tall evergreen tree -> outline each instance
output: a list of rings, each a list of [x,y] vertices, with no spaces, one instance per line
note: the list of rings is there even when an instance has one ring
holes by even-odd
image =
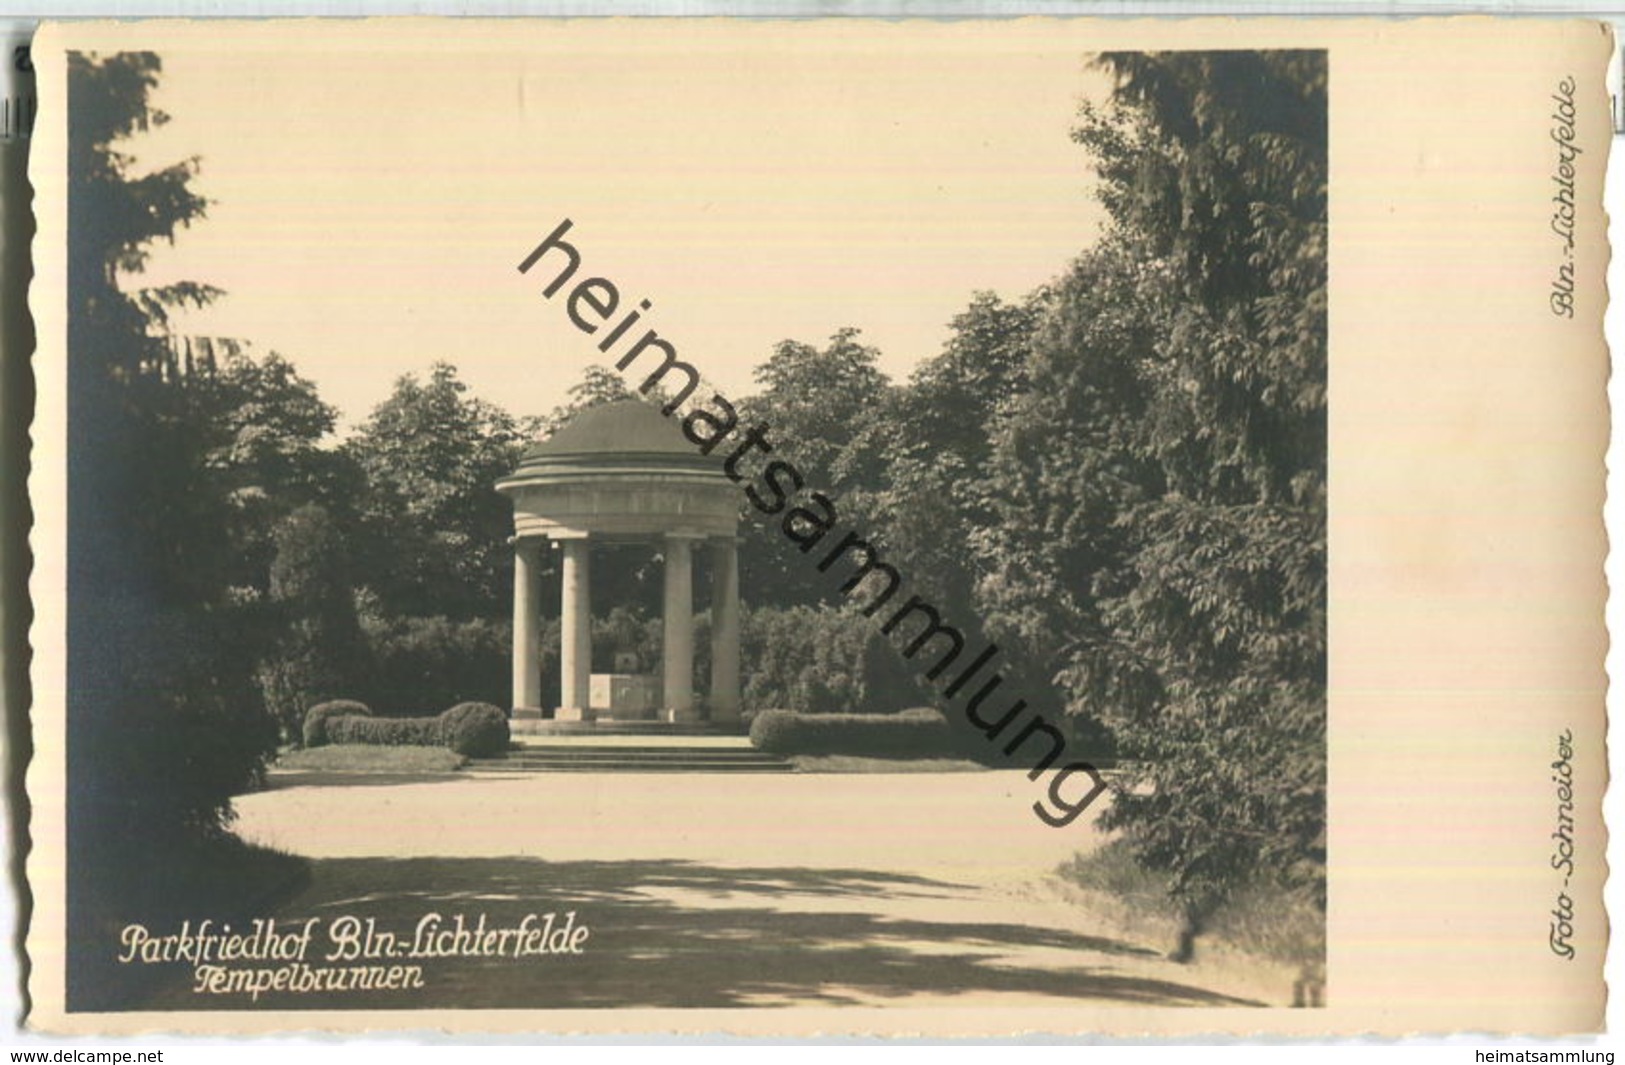
[[[89,858],[123,853],[130,841],[191,838],[218,830],[229,813],[231,799],[262,767],[275,738],[239,664],[250,621],[227,596],[227,546],[221,542],[229,505],[209,464],[215,429],[200,412],[213,385],[222,345],[179,341],[169,330],[171,311],[215,299],[218,290],[194,282],[144,289],[137,283],[153,247],[205,215],[206,201],[191,188],[196,159],[145,172],[125,147],[130,138],[168,118],[149,104],[162,64],[151,52],[106,56],[69,55],[69,295],[68,763],[75,785],[70,795],[70,900],[82,898]]]

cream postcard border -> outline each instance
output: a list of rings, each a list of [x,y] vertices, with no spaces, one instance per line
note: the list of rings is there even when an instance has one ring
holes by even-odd
[[[1612,43],[1606,27],[1588,22],[1031,19],[1014,21],[863,21],[631,20],[61,24],[42,27],[34,44],[42,114],[30,161],[38,226],[31,305],[39,336],[32,481],[34,758],[26,782],[33,804],[31,1028],[62,1033],[377,1031],[960,1035],[1273,1033],[1588,1032],[1602,1026],[1604,709],[1603,459],[1609,435],[1602,316],[1607,248],[1600,194],[1610,121],[1602,82]],[[1006,47],[1103,49],[1328,48],[1331,68],[1329,905],[1328,1007],[1297,1011],[1207,1008],[650,1010],[63,1014],[65,509],[64,50],[154,49],[207,42],[224,47],[411,53],[414,49],[520,49],[536,37],[561,33],[630,49],[729,44],[812,47],[834,35],[865,34],[904,63],[917,36],[957,35]],[[1579,314],[1567,322],[1546,309],[1551,270],[1549,94],[1564,76],[1579,83],[1581,141],[1587,148],[1576,252]],[[1554,807],[1544,768],[1563,728],[1575,734],[1580,805],[1576,845],[1587,856],[1571,892],[1581,903],[1575,962],[1556,960],[1545,943],[1553,887],[1544,847]]]

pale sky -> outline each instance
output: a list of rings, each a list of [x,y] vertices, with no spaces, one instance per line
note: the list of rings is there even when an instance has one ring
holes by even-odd
[[[352,426],[386,395],[397,376],[448,359],[475,393],[518,415],[546,413],[591,362],[608,362],[564,316],[563,295],[544,301],[541,277],[518,275],[515,265],[566,216],[586,275],[607,276],[629,302],[650,298],[646,321],[731,396],[752,390],[749,372],[784,337],[821,344],[837,327],[858,326],[895,379],[940,350],[950,320],[979,288],[1016,298],[1057,274],[1096,238],[1100,217],[1086,152],[1068,138],[1081,99],[1103,95],[1105,79],[1084,67],[1087,48],[1043,34],[914,34],[903,51],[873,34],[675,36],[639,26],[572,23],[567,32],[517,48],[490,34],[475,47],[287,53],[245,37],[217,44],[158,47],[166,68],[156,101],[173,122],[127,147],[151,166],[200,155],[198,190],[215,201],[207,218],[154,258],[149,283],[185,278],[216,284],[230,295],[192,321],[197,332],[240,337],[290,358]]]

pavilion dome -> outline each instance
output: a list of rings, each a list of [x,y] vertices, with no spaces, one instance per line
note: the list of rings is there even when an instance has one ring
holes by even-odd
[[[528,448],[513,472],[500,479],[494,487],[515,500],[516,532],[525,536],[553,523],[574,528],[622,532],[659,523],[662,513],[682,527],[692,524],[684,516],[704,512],[717,521],[703,523],[706,530],[726,519],[730,532],[736,517],[738,491],[724,471],[721,452],[706,456],[683,433],[680,422],[639,399],[607,403],[582,411],[547,439]]]

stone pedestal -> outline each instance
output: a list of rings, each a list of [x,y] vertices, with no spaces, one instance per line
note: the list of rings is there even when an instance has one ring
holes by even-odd
[[[599,720],[634,721],[655,719],[660,706],[660,681],[658,677],[640,674],[592,674],[590,703]]]

